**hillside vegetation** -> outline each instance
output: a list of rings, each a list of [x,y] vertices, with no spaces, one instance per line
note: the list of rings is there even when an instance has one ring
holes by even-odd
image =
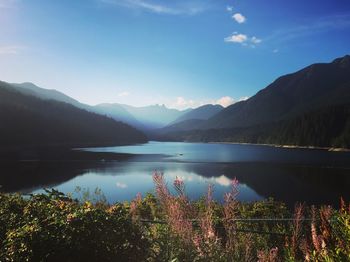
[[[230,142],[243,143],[268,144],[306,146],[329,147],[350,148],[350,105],[341,105],[337,106],[332,106],[320,109],[291,119],[268,124],[264,124],[243,128],[196,130],[177,132],[169,132],[162,139],[169,140],[191,141],[202,142]]]

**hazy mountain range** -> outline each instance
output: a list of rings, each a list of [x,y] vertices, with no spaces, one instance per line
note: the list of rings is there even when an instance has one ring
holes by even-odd
[[[74,103],[78,103],[54,91],[49,91],[38,94],[36,87],[31,86],[23,92],[22,87],[12,85],[4,82],[0,82],[0,146],[68,146],[66,147],[86,146],[121,145],[121,144],[142,143],[147,141],[146,136],[135,128],[102,115],[90,112],[66,102],[62,102],[52,99],[51,94],[54,94],[57,98],[66,100]]]
[[[10,84],[15,90],[23,94],[37,97],[44,100],[53,100],[68,103],[82,109],[92,112],[108,116],[115,120],[120,121],[142,130],[148,130],[163,127],[176,120],[183,115],[191,111],[192,109],[181,111],[174,109],[170,109],[163,105],[154,105],[142,107],[135,107],[133,106],[115,103],[105,103],[92,106],[82,103],[56,90],[50,90],[39,87],[32,83],[23,83],[19,84]]]
[[[0,131],[11,133],[11,128],[22,128],[23,132],[27,132],[25,124],[19,125],[24,115],[28,114],[32,117],[40,119],[41,129],[37,127],[37,132],[44,132],[49,133],[49,122],[56,118],[61,124],[62,128],[68,123],[69,113],[74,111],[75,119],[85,118],[85,128],[99,129],[101,133],[109,131],[91,123],[97,119],[105,124],[109,121],[115,125],[123,126],[124,131],[128,129],[135,135],[130,141],[125,137],[125,142],[138,141],[146,141],[145,137],[136,128],[146,133],[150,138],[162,140],[213,141],[247,142],[254,143],[275,143],[299,145],[334,146],[349,147],[350,121],[349,113],[350,101],[350,56],[345,56],[330,63],[314,64],[294,73],[282,76],[247,100],[236,103],[226,108],[216,105],[205,105],[198,108],[181,111],[167,108],[163,105],[155,105],[143,107],[136,107],[120,104],[101,104],[94,106],[84,104],[58,91],[41,88],[31,83],[11,84],[0,82],[0,90],[1,122],[10,124],[2,125]],[[122,141],[121,132],[116,130],[115,137],[119,136],[118,143]],[[74,132],[78,134],[81,130],[77,126]],[[98,136],[96,130],[94,140]],[[35,129],[33,122],[30,127]],[[7,117],[6,112],[13,117]],[[107,137],[104,142],[108,144]],[[27,120],[23,123],[29,124]]]
[[[71,145],[78,146],[140,143],[148,140],[143,133],[148,134],[153,130],[161,128],[172,122],[176,122],[178,118],[186,119],[186,115],[192,111],[195,117],[197,110],[190,109],[182,111],[167,108],[163,105],[155,105],[143,107],[136,107],[120,104],[101,104],[94,106],[84,104],[56,90],[45,89],[28,82],[19,84],[0,82],[0,120],[2,124],[0,128],[0,145]],[[204,118],[203,109],[198,109],[201,114],[197,117]],[[217,106],[209,106],[214,108],[217,113]],[[208,114],[213,114],[208,110]]]

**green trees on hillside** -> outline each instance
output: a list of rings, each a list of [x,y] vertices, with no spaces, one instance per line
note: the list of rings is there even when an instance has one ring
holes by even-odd
[[[189,141],[212,142],[228,142],[247,143],[270,144],[290,145],[301,146],[334,147],[350,148],[350,105],[339,105],[324,108],[314,111],[286,120],[278,122],[243,128],[225,129],[220,129],[198,130],[168,133],[166,136],[167,139]]]

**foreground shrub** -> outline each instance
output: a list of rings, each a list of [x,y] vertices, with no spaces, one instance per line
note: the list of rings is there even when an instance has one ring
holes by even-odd
[[[96,197],[89,198],[87,193],[82,195],[79,201],[53,190],[43,194],[26,197],[19,194],[0,194],[0,261],[174,261],[253,261],[266,262],[289,261],[350,261],[350,207],[342,201],[340,211],[327,206],[310,208],[304,205],[296,205],[293,215],[284,204],[270,199],[252,203],[241,203],[236,199],[239,193],[238,181],[233,179],[230,192],[225,194],[223,203],[215,202],[212,197],[214,188],[209,184],[207,195],[196,201],[192,201],[187,197],[184,182],[177,178],[173,185],[177,194],[171,194],[163,175],[156,172],[154,179],[156,195],[148,194],[143,198],[140,194],[129,203],[109,205],[99,190]]]
[[[125,206],[118,204],[111,206],[103,206],[89,202],[80,203],[54,190],[45,195],[34,195],[26,199],[19,195],[0,195],[0,238],[2,242],[0,253],[0,261],[117,261],[139,261],[147,257],[148,247],[148,242],[137,226],[130,221],[129,211]]]

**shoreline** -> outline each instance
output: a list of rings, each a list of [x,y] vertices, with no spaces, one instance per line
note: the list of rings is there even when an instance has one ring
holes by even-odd
[[[330,152],[350,152],[350,149],[344,148],[327,147],[307,146],[288,145],[272,144],[260,144],[254,143],[226,142],[208,142],[206,143],[213,144],[229,144],[244,145],[248,145],[265,146],[278,148],[295,149],[303,149],[318,150],[322,150]]]

